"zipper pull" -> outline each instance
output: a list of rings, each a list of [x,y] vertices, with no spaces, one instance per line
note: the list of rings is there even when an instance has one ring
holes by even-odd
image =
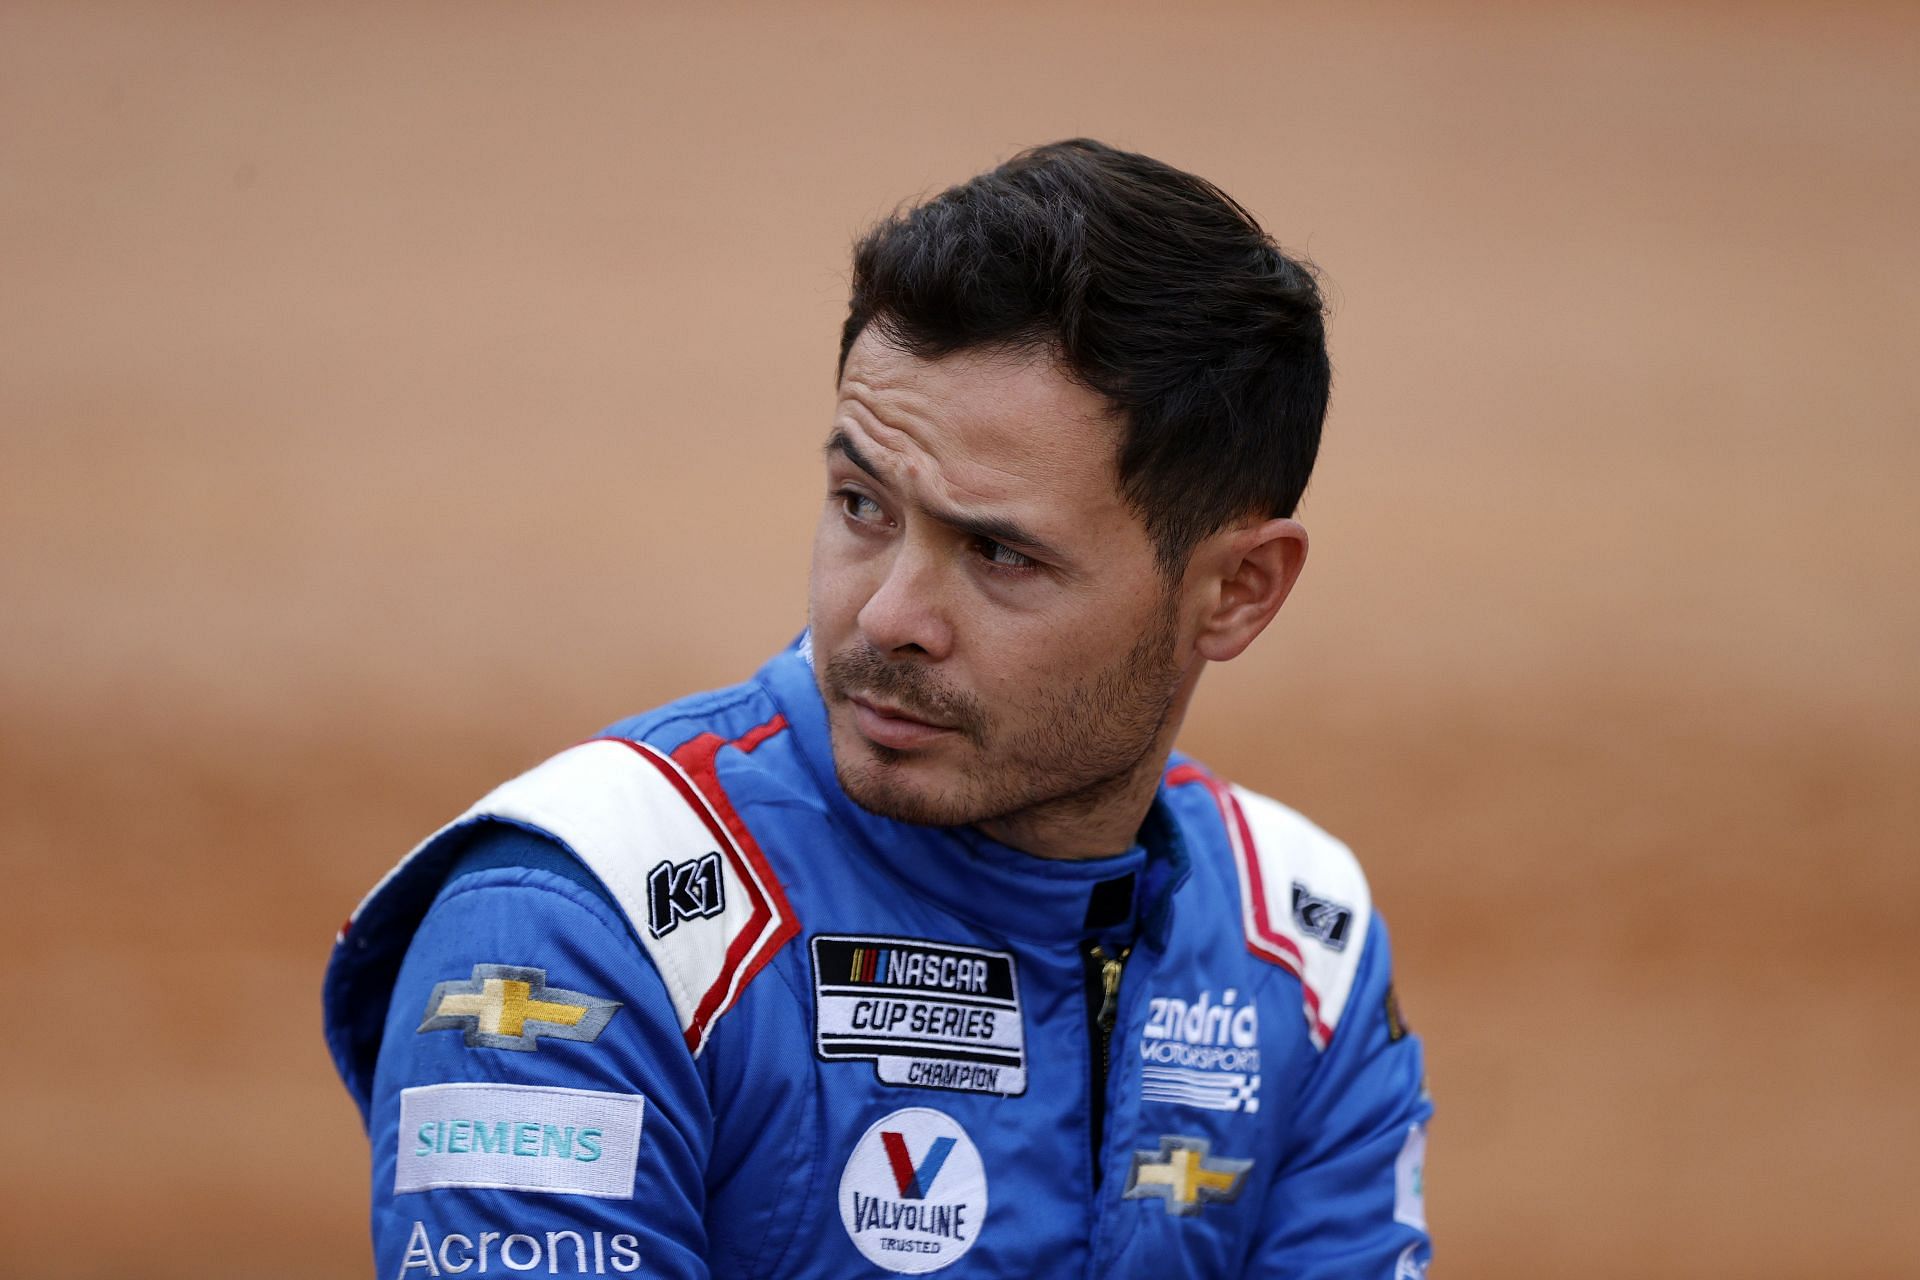
[[[1095,943],[1089,952],[1100,965],[1100,977],[1102,988],[1102,1001],[1096,1017],[1096,1022],[1103,1035],[1110,1035],[1117,1019],[1117,997],[1124,965],[1132,948],[1124,948],[1118,958],[1108,956],[1102,947]]]

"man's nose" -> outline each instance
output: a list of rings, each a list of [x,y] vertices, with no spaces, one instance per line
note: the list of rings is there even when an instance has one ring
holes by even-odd
[[[905,542],[887,562],[883,578],[859,612],[857,622],[863,638],[877,651],[888,654],[920,654],[936,661],[950,653],[953,638],[946,601],[948,586],[936,549]]]

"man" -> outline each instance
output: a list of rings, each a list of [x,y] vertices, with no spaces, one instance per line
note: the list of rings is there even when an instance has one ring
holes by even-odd
[[[1394,1009],[1386,933],[1349,851],[1296,814],[1170,753],[1202,669],[1241,653],[1276,615],[1303,565],[1307,536],[1291,516],[1314,459],[1329,386],[1319,292],[1244,210],[1208,183],[1142,156],[1076,140],[1039,148],[880,225],[857,247],[804,635],[747,682],[625,721],[500,788],[423,845],[366,900],[339,940],[327,981],[328,1041],[373,1142],[373,1237],[381,1276],[589,1275],[826,1277],[870,1274],[1371,1277],[1421,1276],[1428,1261],[1421,1182],[1427,1114],[1420,1049]]]

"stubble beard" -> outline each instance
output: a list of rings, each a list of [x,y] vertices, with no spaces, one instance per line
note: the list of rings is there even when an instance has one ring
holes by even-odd
[[[1041,816],[1067,820],[1097,812],[1111,798],[1128,792],[1146,768],[1160,772],[1161,735],[1176,707],[1182,675],[1172,662],[1179,627],[1172,600],[1166,600],[1129,652],[1114,664],[1065,689],[1037,691],[1031,723],[1007,735],[997,730],[976,697],[945,687],[927,666],[906,660],[889,660],[863,644],[831,656],[819,679],[828,704],[845,708],[848,694],[874,698],[955,729],[965,746],[951,782],[942,784],[911,776],[914,753],[885,747],[862,738],[844,750],[834,741],[834,766],[841,788],[862,808],[881,817],[926,826],[994,825]]]

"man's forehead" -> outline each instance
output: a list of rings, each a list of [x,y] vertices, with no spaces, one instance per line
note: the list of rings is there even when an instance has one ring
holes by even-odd
[[[840,382],[840,407],[834,430],[854,428],[855,439],[868,438],[883,456],[873,460],[883,466],[938,467],[942,480],[985,498],[1015,498],[1035,485],[1083,500],[1116,489],[1119,431],[1106,400],[1066,375],[1048,351],[1023,348],[972,348],[933,359],[919,358],[866,333],[853,346]]]

